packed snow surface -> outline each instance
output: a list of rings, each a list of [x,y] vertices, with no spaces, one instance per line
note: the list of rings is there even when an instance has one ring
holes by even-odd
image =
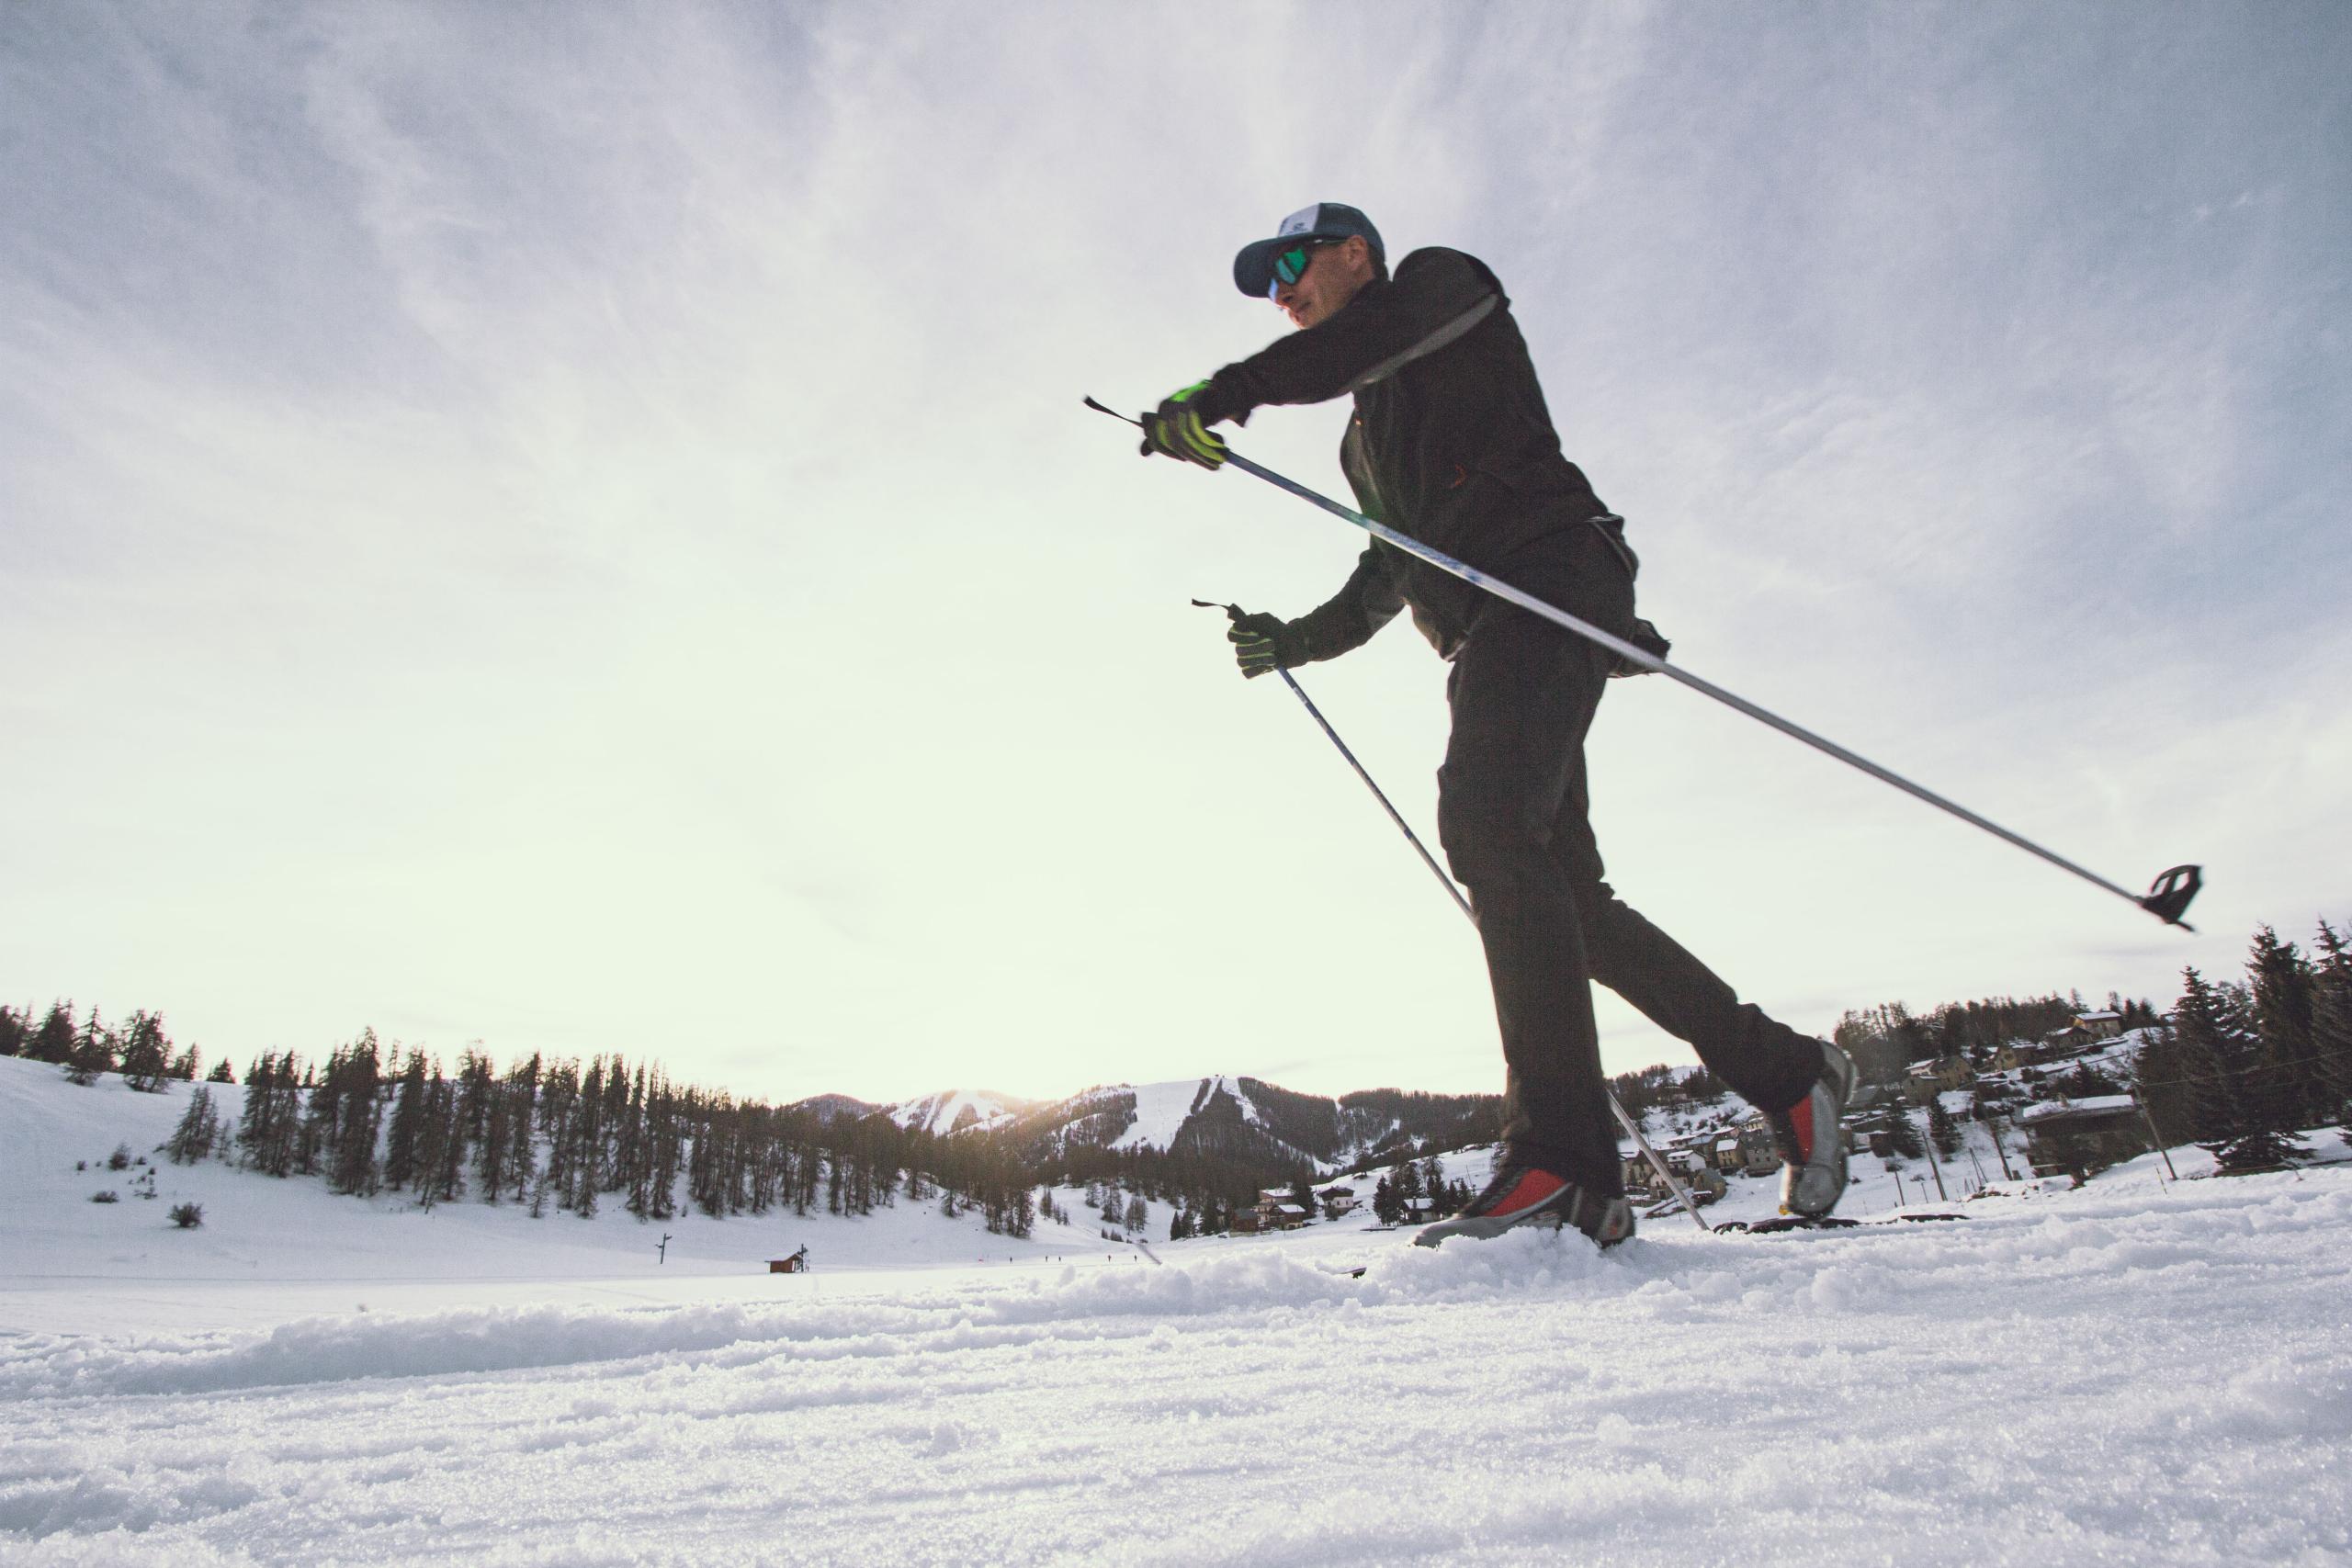
[[[440,1239],[464,1204],[416,1216],[231,1171],[163,1169],[161,1184],[206,1178],[207,1229],[170,1233],[157,1203],[87,1204],[69,1157],[132,1097],[100,1086],[65,1144],[0,1143],[0,1247],[39,1270],[0,1272],[0,1562],[41,1563],[1453,1562],[2324,1563],[2352,1554],[2351,1168],[2165,1183],[2152,1157],[2063,1193],[2033,1187],[1951,1207],[1966,1220],[1774,1235],[1706,1235],[1674,1218],[1603,1256],[1577,1238],[1529,1233],[1429,1251],[1354,1218],[1281,1236],[1153,1244],[1161,1264],[1072,1225],[977,1262],[962,1222],[895,1220],[931,1257],[819,1268],[803,1277],[757,1273],[773,1230],[708,1221],[688,1270],[628,1217],[520,1219],[451,1270]],[[275,1217],[239,1244],[251,1269],[184,1280],[178,1256],[252,1205]],[[15,1071],[0,1077],[0,1112],[30,1102]],[[293,1264],[311,1244],[332,1244],[323,1269]]]

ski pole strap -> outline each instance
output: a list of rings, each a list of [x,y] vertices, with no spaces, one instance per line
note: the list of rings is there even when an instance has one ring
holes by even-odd
[[[2169,924],[2193,931],[2181,917],[2202,882],[2197,866],[2182,866],[2167,871],[2143,897],[1836,743],[1671,663],[1641,648],[1363,514],[1228,449],[1227,462],[1329,512],[1396,547],[1608,649],[1633,664],[1661,673],[2082,879],[2145,909]]]
[[[2143,907],[2168,923],[2181,925],[2184,930],[2194,930],[2179,918],[2201,887],[2201,868],[2194,863],[2173,867],[2159,875],[2146,897],[2138,900]]]

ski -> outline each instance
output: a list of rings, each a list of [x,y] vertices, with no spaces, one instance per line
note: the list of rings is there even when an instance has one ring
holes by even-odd
[[[1955,1212],[1895,1215],[1888,1219],[1869,1221],[1836,1216],[1815,1218],[1797,1215],[1783,1215],[1755,1222],[1726,1221],[1713,1227],[1719,1232],[1745,1232],[1750,1234],[1775,1234],[1795,1231],[1842,1230],[1880,1227],[1906,1223],[1924,1223],[1963,1220],[1967,1217]]]

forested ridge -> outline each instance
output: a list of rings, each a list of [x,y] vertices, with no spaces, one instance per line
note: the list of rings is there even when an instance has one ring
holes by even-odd
[[[368,1029],[320,1059],[270,1051],[249,1062],[233,1117],[208,1090],[239,1082],[228,1059],[215,1061],[167,1148],[174,1159],[219,1158],[274,1178],[314,1178],[341,1194],[403,1194],[422,1207],[464,1200],[587,1216],[612,1203],[651,1222],[691,1209],[717,1217],[779,1211],[860,1215],[901,1201],[981,1213],[991,1230],[1028,1235],[1042,1183],[1125,1192],[1176,1203],[1193,1233],[1225,1228],[1263,1187],[1311,1179],[1318,1163],[1365,1171],[1493,1139],[1498,1122],[1498,1097],[1373,1089],[1329,1100],[1241,1077],[1255,1115],[1209,1079],[1170,1148],[1110,1146],[1130,1124],[1136,1095],[1123,1087],[1093,1090],[989,1131],[946,1135],[899,1125],[886,1113],[835,1114],[841,1096],[781,1106],[673,1081],[660,1065],[604,1055],[582,1059],[532,1055],[500,1069],[487,1053],[469,1046],[449,1068],[429,1050],[385,1043]],[[2254,936],[2245,978],[2210,981],[2192,967],[2170,1012],[2109,993],[2105,1009],[2087,1010],[2081,995],[1951,1002],[1917,1013],[1898,1001],[1849,1010],[1833,1032],[1871,1081],[1896,1082],[1913,1065],[1951,1056],[1978,1060],[2009,1042],[2039,1040],[2094,1010],[2144,1032],[2129,1084],[2091,1076],[2051,1084],[2060,1093],[2135,1092],[2168,1138],[2211,1143],[2230,1169],[2275,1165],[2301,1152],[2296,1133],[2344,1119],[2352,1098],[2352,953],[2342,932],[2322,919],[2308,954],[2265,925]],[[141,1009],[117,1027],[61,999],[41,1014],[0,1004],[0,1054],[56,1064],[79,1083],[117,1072],[136,1090],[199,1077],[200,1052],[174,1044],[162,1015]],[[1656,1066],[1617,1076],[1611,1088],[1629,1111],[1715,1100],[1723,1089],[1703,1068]]]

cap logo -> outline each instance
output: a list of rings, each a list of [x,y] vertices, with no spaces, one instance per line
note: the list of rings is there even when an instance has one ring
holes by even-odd
[[[1321,210],[1320,203],[1307,209],[1293,213],[1282,220],[1277,231],[1278,238],[1308,232],[1315,229]]]

